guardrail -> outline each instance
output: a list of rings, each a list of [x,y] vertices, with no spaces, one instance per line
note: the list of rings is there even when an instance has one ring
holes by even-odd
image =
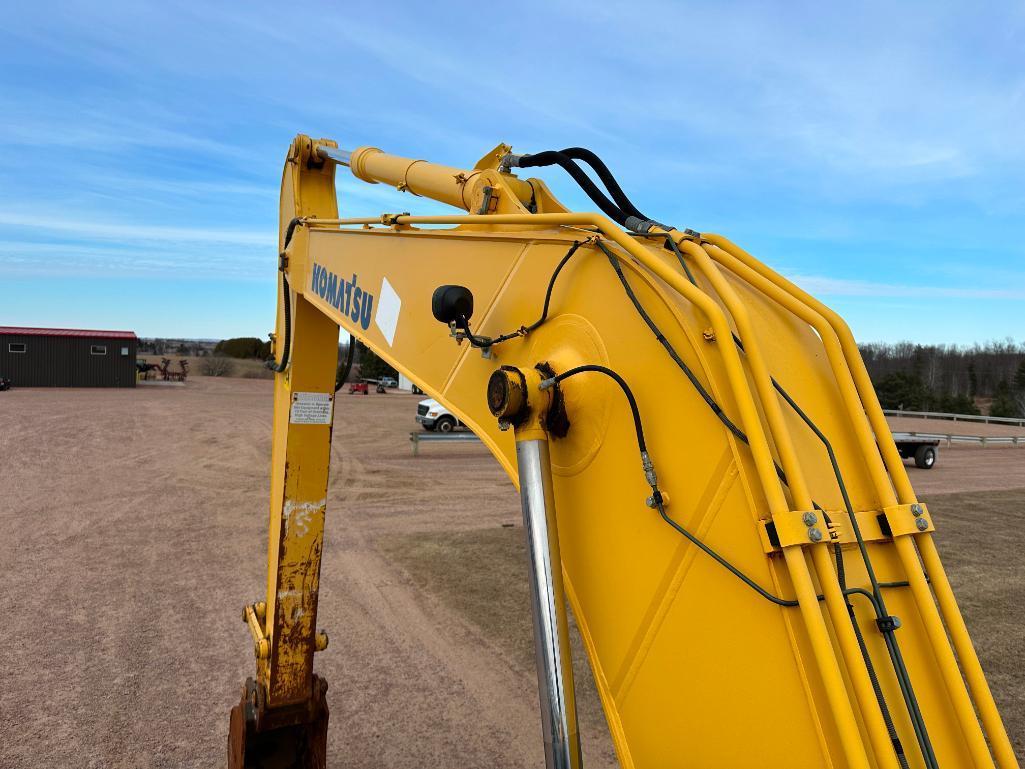
[[[412,444],[414,457],[418,456],[420,442],[456,442],[479,441],[479,437],[475,434],[471,432],[451,432],[447,433],[416,431],[410,433],[410,440]]]
[[[883,413],[888,416],[907,417],[916,417],[926,419],[939,419],[955,421],[964,421],[1011,425],[1025,427],[1025,418],[992,417],[988,416],[916,411],[884,409]]]
[[[1025,446],[1025,436],[980,436],[934,433],[910,432],[894,433],[895,440],[899,440],[901,436],[908,436],[915,438],[933,439],[946,441],[948,447],[955,443],[976,443],[986,447],[992,445],[1002,445]]]

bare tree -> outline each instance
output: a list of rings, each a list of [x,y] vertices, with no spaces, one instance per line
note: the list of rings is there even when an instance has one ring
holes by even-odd
[[[1025,344],[1018,344],[1012,339],[968,346],[946,345],[919,345],[908,342],[890,344],[874,343],[861,346],[862,355],[873,382],[879,382],[895,374],[906,374],[920,379],[927,388],[935,393],[955,397],[965,396],[987,398],[993,397],[1000,383],[1014,380],[1019,368],[1025,365]]]
[[[206,376],[219,377],[224,377],[231,376],[234,372],[234,362],[229,358],[218,356],[209,356],[202,359],[199,365],[200,373]]]

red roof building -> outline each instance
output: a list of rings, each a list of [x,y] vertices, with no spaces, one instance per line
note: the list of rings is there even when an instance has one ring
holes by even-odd
[[[71,329],[0,326],[0,335],[10,334],[31,336],[86,337],[128,339],[137,339],[136,333],[129,331],[99,330]]]
[[[136,366],[138,339],[134,332],[126,331],[0,326],[0,377],[9,380],[13,387],[135,387],[137,375]]]

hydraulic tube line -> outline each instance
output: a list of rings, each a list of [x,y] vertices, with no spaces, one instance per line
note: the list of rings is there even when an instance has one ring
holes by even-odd
[[[957,664],[959,658],[983,723],[990,738],[999,769],[1015,769],[1017,765],[1013,750],[944,571],[937,555],[931,535],[927,533],[910,538],[895,538],[897,552],[914,591],[930,641],[937,655],[941,671],[964,734],[977,767],[993,766],[987,745]],[[885,484],[877,482],[883,506],[914,503],[916,498],[888,433],[880,432],[885,423],[853,339],[848,327],[834,312],[781,276],[767,268],[745,251],[721,236],[703,235],[705,240],[759,277],[762,288],[776,294],[778,301],[813,324],[832,354],[830,341],[844,366],[834,365],[842,392],[865,404],[854,418],[855,431],[862,446],[878,444],[885,470],[881,473],[879,454],[873,449],[864,449],[864,455],[874,478],[887,477]],[[926,564],[939,605],[939,611],[929,591],[918,555]],[[948,631],[957,653],[956,659],[947,638]],[[919,553],[910,539],[917,540]],[[898,489],[895,497],[890,481]],[[845,368],[849,377],[841,376]],[[708,251],[714,258],[717,251]]]
[[[824,541],[809,545],[813,562],[824,597],[832,624],[878,764],[883,769],[899,769],[893,744],[888,733],[848,614],[847,603],[843,595],[828,551],[829,545]],[[762,400],[763,408],[796,504],[799,510],[811,512],[813,506],[811,496],[765,362],[757,343],[745,346],[756,387]],[[695,261],[697,267],[708,279],[730,312],[743,338],[753,340],[753,324],[740,298],[707,254],[693,242],[685,241],[680,245]]]
[[[706,239],[760,273],[794,299],[816,312],[831,326],[849,366],[851,377],[859,395],[867,407],[865,411],[878,438],[878,446],[901,503],[911,504],[917,501],[903,464],[889,435],[888,428],[855,341],[846,323],[833,311],[792,283],[760,263],[744,250],[722,237],[709,235]],[[929,574],[943,620],[952,640],[1000,769],[1016,769],[1018,765],[1013,749],[947,577],[941,563],[931,533],[915,536],[920,557]],[[901,559],[914,566],[913,553],[908,552]],[[967,716],[967,708],[960,708]]]
[[[548,443],[546,439],[517,440],[516,448],[522,510],[529,551],[531,596],[539,693],[546,764],[547,769],[578,769],[582,766],[562,573]]]

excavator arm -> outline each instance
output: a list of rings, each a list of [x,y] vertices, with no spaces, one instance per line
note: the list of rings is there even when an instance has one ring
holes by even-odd
[[[528,545],[543,736],[548,767],[580,767],[566,618],[567,603],[577,621],[620,763],[625,767],[834,767],[838,769],[967,767],[1010,769],[1018,765],[933,542],[934,523],[911,487],[850,331],[835,313],[723,237],[662,225],[639,212],[598,157],[580,148],[518,156],[502,144],[467,171],[391,156],[369,147],[346,153],[330,141],[298,136],[290,148],[283,173],[267,596],[243,612],[254,639],[257,670],[231,714],[229,766],[325,766],[327,720],[326,683],[313,673],[314,653],[328,646],[316,620],[340,329],[358,339],[452,411],[480,437],[520,490]],[[463,209],[460,215],[339,218],[333,177],[340,166],[367,183],[383,183]],[[568,212],[540,179],[519,179],[513,169],[559,165],[594,201],[601,214]],[[588,164],[606,190],[601,190],[580,166]]]

